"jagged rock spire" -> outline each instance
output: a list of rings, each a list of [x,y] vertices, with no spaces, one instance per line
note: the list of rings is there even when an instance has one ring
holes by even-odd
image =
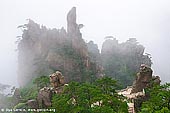
[[[69,12],[67,15],[67,31],[70,35],[71,34],[75,31],[76,31],[77,26],[76,19],[76,7],[73,7]]]
[[[72,38],[77,39],[81,39],[82,37],[82,36],[80,32],[80,28],[76,21],[76,17],[77,19],[76,14],[76,7],[73,7],[69,12],[67,15],[67,29],[68,37],[74,39]]]

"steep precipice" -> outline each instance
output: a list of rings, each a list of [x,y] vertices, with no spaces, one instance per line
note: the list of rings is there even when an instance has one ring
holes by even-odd
[[[67,13],[67,30],[64,28],[59,29],[53,28],[55,29],[50,29],[44,26],[41,26],[30,19],[28,23],[23,25],[19,26],[23,31],[23,33],[18,43],[18,79],[20,86],[27,84],[30,80],[37,76],[48,75],[56,71],[62,72],[65,77],[66,83],[72,80],[82,82],[86,81],[91,82],[95,80],[98,77],[105,76],[103,75],[109,76],[117,80],[125,87],[128,85],[131,85],[135,77],[133,76],[137,73],[139,68],[141,64],[146,64],[150,66],[152,65],[150,54],[144,54],[145,48],[137,42],[136,38],[131,38],[125,42],[121,43],[116,39],[111,36],[107,36],[102,46],[101,53],[99,52],[98,45],[91,41],[87,43],[84,41],[80,29],[85,25],[76,23],[77,18],[76,13],[76,8],[74,7]]]
[[[80,25],[76,23],[76,9],[74,6],[69,12],[67,16],[67,32],[64,28],[58,29],[49,29],[44,26],[41,26],[33,21],[29,19],[29,23],[18,27],[23,28],[23,33],[21,38],[18,44],[18,79],[20,86],[22,86],[28,83],[31,79],[35,77],[44,75],[48,75],[52,73],[57,70],[60,70],[65,76],[65,78],[67,82],[71,80],[80,81],[90,81],[96,77],[97,73],[96,65],[90,61],[86,44],[82,37],[80,30],[81,24]],[[93,77],[89,76],[85,76],[88,75],[91,73],[90,75],[94,75]]]

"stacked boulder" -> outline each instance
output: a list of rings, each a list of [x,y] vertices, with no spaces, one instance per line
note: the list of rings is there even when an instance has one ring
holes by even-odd
[[[152,79],[152,72],[153,72],[151,68],[148,66],[144,64],[142,64],[140,68],[140,70],[137,74],[136,79],[133,84],[131,93],[135,93],[140,92],[149,85],[149,84]]]
[[[52,88],[50,87],[45,87],[39,90],[36,100],[28,100],[28,102],[26,103],[29,108],[47,108],[51,106],[52,104],[51,99],[52,101],[52,95],[55,94],[60,94],[63,90],[65,84],[64,79],[64,77],[61,72],[57,71],[56,72],[48,76],[50,77],[50,82],[52,86]]]
[[[57,71],[56,72],[50,75],[49,74],[50,80],[50,82],[53,87],[53,89],[57,94],[62,92],[63,90],[63,86],[64,88],[65,82],[64,77],[61,72]]]
[[[143,101],[147,100],[149,98],[148,95],[149,94],[146,94],[144,89],[147,88],[152,87],[154,83],[159,85],[161,81],[159,76],[153,76],[152,73],[153,73],[152,69],[148,66],[144,64],[141,64],[140,70],[137,74],[135,81],[134,81],[132,86],[127,87],[127,88],[120,91],[117,93],[126,97],[127,97],[128,105],[133,105],[133,107],[131,106],[129,106],[129,109],[131,109],[133,109],[133,111],[133,112],[132,111],[132,110],[130,110],[131,112],[132,113],[134,113],[136,112],[134,111],[138,111],[138,109],[141,105]]]

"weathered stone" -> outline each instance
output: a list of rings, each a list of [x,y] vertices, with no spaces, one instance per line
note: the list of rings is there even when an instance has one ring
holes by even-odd
[[[29,108],[34,109],[38,109],[39,108],[37,100],[28,100],[26,104],[28,107]]]
[[[53,104],[51,103],[52,97],[52,93],[53,93],[51,89],[47,87],[43,87],[45,88],[40,89],[40,91],[39,91],[37,99],[39,107],[42,108],[46,108],[51,106]]]
[[[136,79],[133,84],[133,87],[131,93],[135,93],[140,92],[149,85],[149,84],[152,79],[152,72],[153,72],[151,68],[149,66],[142,64],[140,69],[139,73],[137,73]]]
[[[50,76],[50,82],[53,87],[53,89],[56,94],[61,94],[63,90],[65,83],[64,77],[61,72],[57,71],[56,72],[48,76]]]
[[[61,94],[63,92],[64,86],[59,86],[61,87],[58,87],[54,89],[56,94]]]
[[[160,85],[161,81],[159,76],[152,76],[152,80],[154,84]]]
[[[88,52],[86,44],[82,37],[80,30],[83,26],[82,24],[77,24],[76,19],[76,9],[74,6],[69,12],[67,16],[67,31],[63,28],[59,29],[53,28],[55,29],[50,29],[40,25],[29,19],[29,20],[28,24],[24,24],[23,27],[24,30],[21,38],[18,43],[18,81],[20,86],[23,86],[30,82],[32,78],[40,75],[43,73],[44,75],[48,75],[54,71],[52,70],[62,70],[64,73],[65,77],[65,81],[69,82],[69,81],[73,80],[78,81],[83,81],[82,72],[81,70],[86,70],[90,70],[89,66],[90,67],[94,70],[96,66],[94,62],[92,63],[90,59],[88,57]],[[77,65],[79,61],[80,63],[81,61],[81,65],[83,65],[83,69],[82,68],[81,66]],[[72,73],[75,72],[74,79],[70,73]],[[90,65],[90,63],[92,64],[94,65]],[[95,74],[97,75],[97,71]]]
[[[73,7],[69,12],[67,15],[67,31],[70,37],[75,37],[77,32],[79,31],[78,26],[76,22],[76,7]]]
[[[160,85],[160,83],[161,81],[159,76],[152,76],[152,70],[149,66],[142,64],[140,70],[138,74],[137,72],[137,76],[136,79],[133,84],[133,86],[130,86],[125,89],[122,90],[118,92],[119,95],[123,95],[123,96],[127,97],[127,98],[133,105],[133,110],[134,108],[137,113],[143,102],[149,99],[149,94],[144,92],[146,91],[143,89],[147,87],[150,87],[148,88],[153,87],[154,84]],[[132,106],[129,106],[129,110],[130,108]]]
[[[64,77],[61,72],[57,71],[56,72],[48,76],[50,76],[50,82],[53,87],[56,88],[64,85],[65,81],[64,83]]]

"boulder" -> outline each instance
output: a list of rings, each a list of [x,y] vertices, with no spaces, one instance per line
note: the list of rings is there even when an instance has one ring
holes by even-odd
[[[151,68],[148,66],[144,64],[142,64],[140,68],[140,70],[137,74],[136,79],[133,84],[133,85],[128,87],[125,89],[119,91],[118,94],[121,95],[125,96],[131,103],[132,101],[133,106],[130,106],[129,104],[129,109],[132,108],[137,112],[139,111],[139,109],[144,101],[145,101],[149,99],[149,95],[147,92],[146,94],[144,89],[150,87],[148,88],[153,87],[154,84],[160,85],[160,83],[161,81],[159,76],[152,76],[152,72],[153,72]]]
[[[161,81],[159,76],[152,76],[152,80],[154,84],[160,85]]]
[[[65,81],[64,82],[64,77],[61,72],[57,71],[56,72],[48,76],[50,76],[50,81],[51,85],[55,88],[57,88],[64,85]]]
[[[52,98],[52,94],[53,94],[52,90],[48,87],[43,87],[45,88],[40,89],[40,91],[39,91],[37,99],[39,107],[42,108],[46,108],[51,106],[53,104],[51,102]]]
[[[153,72],[151,68],[148,66],[144,64],[142,64],[140,68],[139,74],[138,72],[136,78],[136,79],[133,84],[131,93],[135,93],[140,92],[149,85],[149,84],[152,79],[152,72]]]
[[[34,109],[38,109],[39,105],[38,107],[38,103],[37,100],[31,99],[33,100],[28,100],[26,104],[28,107],[29,108]]]

